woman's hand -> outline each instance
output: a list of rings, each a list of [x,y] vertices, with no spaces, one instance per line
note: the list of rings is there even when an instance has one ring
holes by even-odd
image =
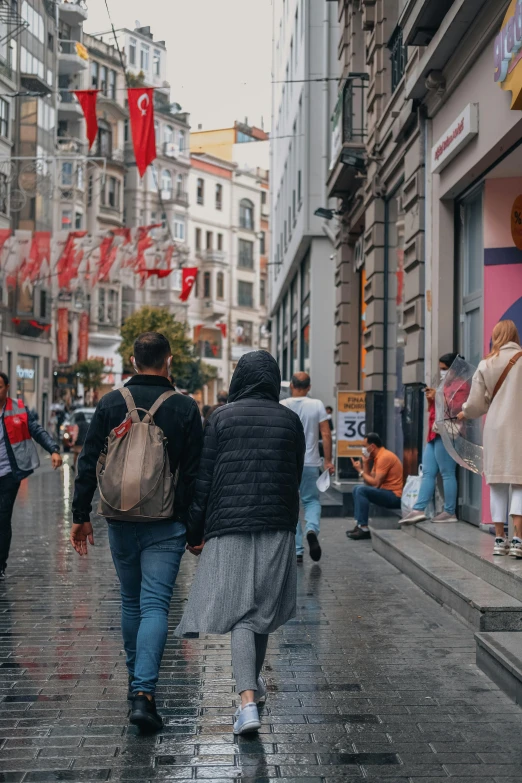
[[[203,550],[204,546],[204,541],[202,541],[200,545],[196,546],[192,546],[188,545],[186,547],[187,551],[191,552],[194,556],[199,557],[201,554]]]
[[[458,413],[457,417],[456,417],[458,421],[462,421],[466,419],[466,415],[465,415],[464,411],[462,411]]]
[[[63,463],[63,462],[62,458],[60,454],[56,452],[53,452],[51,456],[51,460],[53,469],[55,470],[61,467]]]
[[[435,400],[436,390],[431,388],[426,388],[425,391],[425,395],[428,402],[434,402]]]
[[[73,547],[80,556],[85,556],[88,552],[87,542],[92,546],[94,546],[94,541],[92,524],[89,522],[85,522],[81,524],[73,524],[71,528],[70,537],[70,541]]]

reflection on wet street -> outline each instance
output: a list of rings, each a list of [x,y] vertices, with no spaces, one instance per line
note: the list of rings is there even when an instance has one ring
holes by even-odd
[[[44,469],[22,485],[14,517],[13,548],[5,582],[0,587],[0,782],[5,783],[48,781],[248,780],[311,783],[348,783],[359,780],[416,782],[447,780],[487,783],[520,780],[522,713],[475,667],[473,634],[373,552],[368,542],[350,542],[345,538],[346,520],[324,519],[324,557],[319,567],[306,562],[300,572],[298,617],[271,638],[266,671],[270,692],[258,737],[233,739],[232,726],[236,698],[232,679],[228,636],[181,641],[170,635],[157,696],[166,727],[156,736],[139,736],[128,726],[127,677],[120,635],[119,596],[103,519],[95,522],[96,548],[81,561],[68,544],[72,473],[68,465],[61,474],[51,473],[47,459]],[[172,603],[171,628],[178,623],[197,561],[186,555]]]

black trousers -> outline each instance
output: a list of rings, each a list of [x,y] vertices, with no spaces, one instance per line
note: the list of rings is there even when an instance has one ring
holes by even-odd
[[[14,504],[20,487],[20,482],[15,480],[11,472],[10,474],[0,477],[0,571],[4,570],[6,566],[11,544],[12,532],[11,522]]]

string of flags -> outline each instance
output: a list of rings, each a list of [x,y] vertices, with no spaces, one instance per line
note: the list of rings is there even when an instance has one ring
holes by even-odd
[[[100,282],[120,282],[125,273],[138,276],[142,288],[152,276],[162,280],[178,270],[174,263],[177,247],[159,223],[135,228],[117,228],[110,231],[91,234],[85,231],[34,232],[23,230],[0,229],[0,272],[8,289],[13,290],[18,286],[31,288],[38,283],[46,286],[55,294],[93,287]],[[197,267],[182,267],[180,300],[186,302],[195,284],[198,272]]]

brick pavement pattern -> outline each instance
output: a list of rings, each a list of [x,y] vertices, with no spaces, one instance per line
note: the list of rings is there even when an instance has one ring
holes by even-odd
[[[291,783],[353,783],[364,780],[388,783],[520,783],[522,776],[522,712],[475,667],[473,633],[372,551],[369,542],[350,542],[345,538],[346,520],[323,520],[324,557],[319,566],[306,562],[299,576],[298,618],[271,638],[266,668],[270,692],[258,737],[233,739],[232,727],[235,697],[228,636],[181,641],[170,635],[157,696],[166,727],[156,736],[141,737],[127,724],[126,673],[119,628],[119,596],[103,519],[95,522],[96,548],[81,562],[68,544],[72,473],[67,466],[63,475],[52,474],[47,467],[23,485],[15,513],[13,550],[6,582],[0,586],[0,783],[42,783],[46,781],[247,781]],[[186,555],[172,604],[171,627],[180,618],[196,562]]]

